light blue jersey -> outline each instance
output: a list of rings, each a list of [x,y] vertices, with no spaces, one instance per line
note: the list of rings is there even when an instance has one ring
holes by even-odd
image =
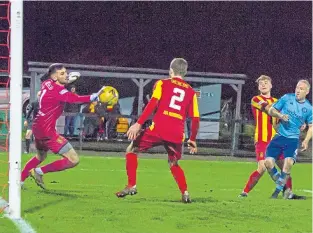
[[[286,94],[277,101],[273,106],[276,109],[282,113],[289,116],[289,122],[280,121],[278,128],[277,133],[287,138],[295,138],[299,139],[300,133],[300,127],[304,124],[312,124],[312,106],[308,100],[306,100],[303,102],[298,102],[296,99],[295,94]]]

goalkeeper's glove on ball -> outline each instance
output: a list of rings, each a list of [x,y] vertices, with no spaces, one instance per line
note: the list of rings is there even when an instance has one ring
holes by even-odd
[[[105,88],[105,86],[104,86],[96,93],[94,93],[90,95],[90,99],[91,103],[93,101],[99,101],[99,98],[98,98],[101,93],[102,93]]]

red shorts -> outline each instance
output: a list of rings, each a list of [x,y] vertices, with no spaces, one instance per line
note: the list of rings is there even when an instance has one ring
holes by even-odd
[[[264,160],[265,158],[266,150],[269,143],[270,142],[266,142],[260,141],[262,142],[256,142],[255,145],[255,149],[256,157],[257,161]],[[283,159],[284,159],[284,156],[281,154],[278,158],[278,160]]]
[[[56,134],[51,137],[44,138],[42,139],[36,139],[35,137],[35,143],[37,150],[49,151],[50,149],[53,153],[57,154],[63,147],[65,145],[68,143],[67,139],[66,139],[58,134]]]
[[[169,160],[177,160],[181,159],[182,153],[182,143],[175,143],[163,140],[156,132],[148,128],[141,132],[141,133],[133,142],[133,146],[138,148],[139,152],[142,152],[154,147],[158,146],[163,145],[166,150],[168,154]]]

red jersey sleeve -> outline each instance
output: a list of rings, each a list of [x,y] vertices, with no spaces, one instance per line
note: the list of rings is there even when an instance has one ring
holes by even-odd
[[[79,96],[79,95],[73,93],[68,91],[68,90],[64,88],[65,89],[60,90],[56,96],[56,99],[62,102],[73,103],[86,103],[90,102],[90,95]]]
[[[158,81],[157,81],[154,87],[153,93],[151,98],[149,102],[145,108],[143,112],[139,118],[137,122],[138,123],[142,125],[149,117],[154,111],[157,108],[158,102],[161,98],[162,94],[162,86],[163,82],[160,80]]]

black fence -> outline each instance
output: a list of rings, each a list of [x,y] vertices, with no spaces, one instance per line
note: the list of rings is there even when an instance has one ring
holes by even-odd
[[[79,120],[74,127],[75,127],[76,134],[69,136],[65,135],[77,151],[78,150],[99,151],[112,152],[124,152],[129,143],[126,134],[128,127],[136,121],[139,116],[123,115],[107,113],[103,116],[103,119],[96,114],[70,113],[64,113],[63,116],[76,116]],[[219,122],[219,126],[218,139],[197,139],[198,149],[198,154],[201,155],[208,156],[212,155],[217,156],[255,157],[254,146],[254,122],[246,120],[235,121],[235,120],[224,121],[220,120],[213,120],[205,118],[200,121]],[[299,161],[311,161],[312,153],[312,148],[309,148],[309,150],[305,152],[301,152],[299,155]],[[163,147],[157,147],[147,151],[150,153],[166,153]],[[90,131],[86,135],[88,124],[93,124],[93,132],[89,135]],[[239,133],[234,134],[235,123],[239,123],[240,127]],[[210,133],[208,128],[200,128],[198,132]],[[63,129],[65,125],[58,121],[57,129]],[[143,127],[148,127],[151,121],[149,119]],[[184,142],[184,150],[187,154],[187,144]],[[105,125],[108,121],[112,121],[106,129]],[[124,124],[127,123],[127,128]],[[59,133],[63,134],[62,130]],[[239,144],[234,145],[235,142]]]

